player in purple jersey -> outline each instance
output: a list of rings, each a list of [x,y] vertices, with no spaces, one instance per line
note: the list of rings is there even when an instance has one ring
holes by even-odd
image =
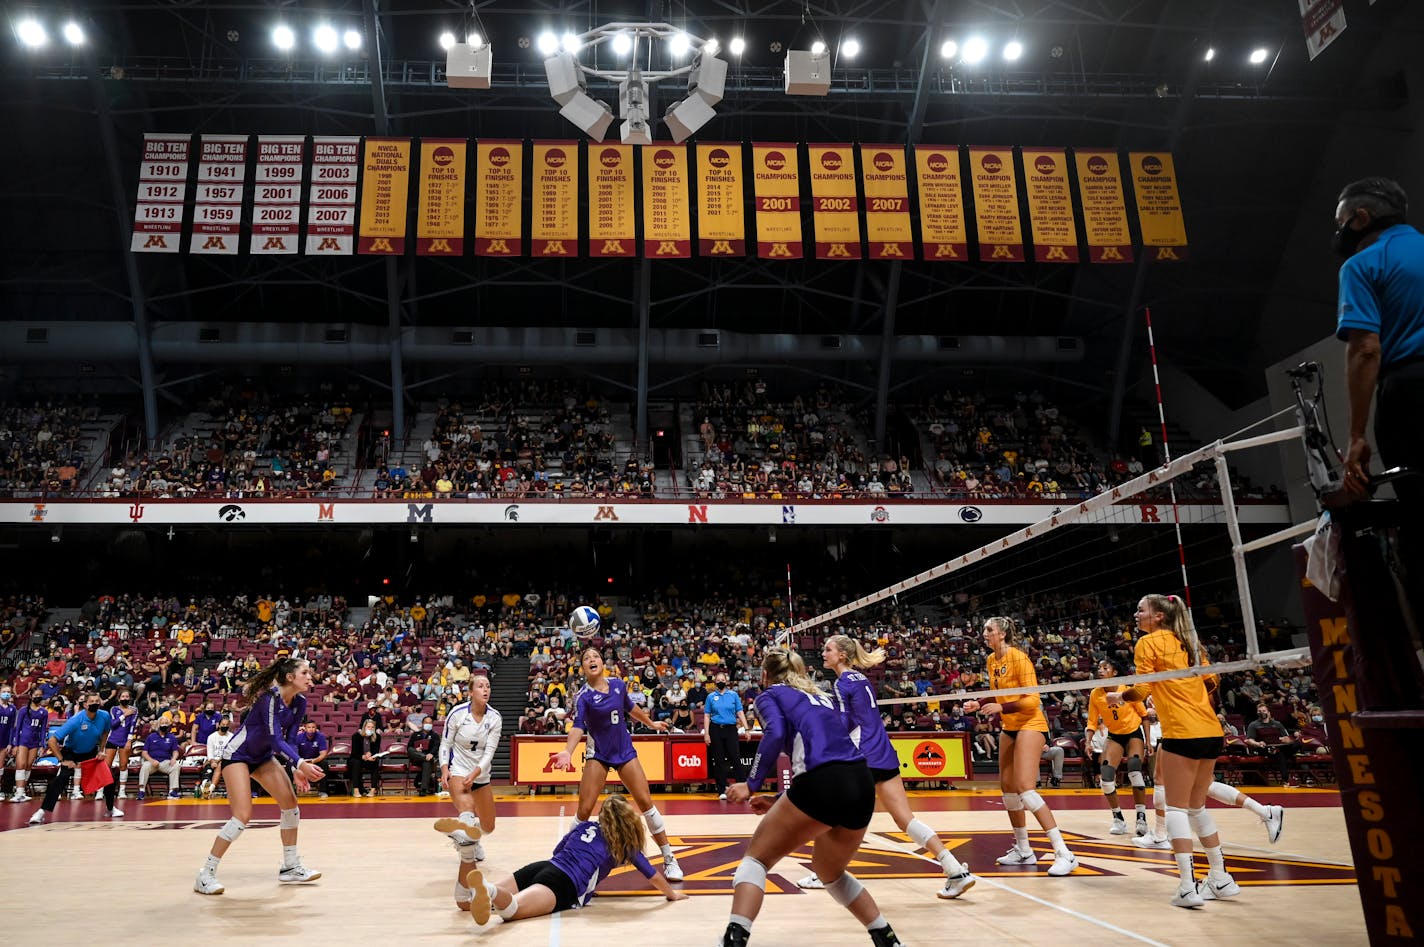
[[[127,799],[126,786],[129,773],[128,765],[138,717],[138,710],[134,705],[131,692],[124,690],[119,693],[117,706],[109,710],[112,722],[105,753],[106,764],[112,769],[116,767],[118,775],[117,799]]]
[[[219,832],[206,862],[195,881],[194,890],[205,895],[221,895],[225,889],[215,876],[221,859],[252,818],[251,779],[255,779],[279,803],[279,826],[283,857],[277,880],[284,884],[312,882],[321,874],[303,867],[297,845],[299,810],[295,791],[309,791],[311,782],[323,778],[323,769],[308,760],[302,760],[292,742],[305,714],[305,694],[312,686],[311,669],[305,660],[283,657],[254,676],[245,687],[244,696],[251,706],[234,736],[224,749],[222,772],[232,816]]]
[[[876,784],[876,795],[898,826],[940,863],[946,875],[946,883],[938,893],[939,898],[955,899],[974,885],[977,880],[943,844],[929,826],[914,817],[900,774],[899,759],[883,726],[873,686],[862,671],[882,663],[886,656],[882,648],[867,652],[858,642],[846,635],[835,635],[827,640],[822,651],[824,666],[836,674],[835,690],[850,736],[865,756]],[[804,888],[821,888],[820,880],[813,874],[797,883]]]
[[[43,697],[37,687],[29,693],[29,705],[18,707],[11,739],[15,748],[15,791],[11,801],[17,803],[30,802],[31,798],[26,791],[30,769],[39,754],[40,747],[44,745],[48,732],[49,710],[43,706]]]
[[[728,802],[751,802],[752,809],[767,816],[758,824],[735,875],[731,917],[719,943],[724,947],[745,947],[764,899],[768,866],[773,866],[802,844],[815,840],[811,865],[830,896],[865,924],[875,947],[897,947],[902,943],[881,914],[870,892],[845,868],[858,850],[874,811],[875,785],[868,765],[848,733],[836,700],[818,690],[808,677],[801,657],[783,647],[769,648],[763,662],[762,691],[755,706],[765,725],[750,779],[728,787]],[[785,792],[777,797],[753,795],[773,771],[782,752],[790,757],[794,776]]]
[[[13,752],[13,739],[14,727],[19,710],[12,701],[13,694],[8,684],[2,684],[0,688],[0,778],[3,777],[4,770]],[[4,793],[0,790],[0,801],[4,801],[5,797]]]
[[[645,829],[638,812],[622,796],[610,796],[604,803],[596,821],[578,821],[559,842],[549,860],[532,863],[494,883],[486,882],[478,867],[467,873],[465,884],[475,892],[470,910],[475,923],[484,925],[493,911],[507,922],[582,907],[589,901],[599,883],[623,863],[630,863],[670,901],[686,900],[687,895],[673,887],[644,857]]]
[[[607,781],[609,769],[615,770],[640,810],[655,841],[659,844],[664,860],[664,874],[669,881],[683,881],[683,874],[668,839],[663,818],[653,803],[647,779],[633,745],[628,723],[630,717],[657,731],[666,731],[669,725],[664,721],[654,722],[646,709],[634,703],[622,679],[606,676],[601,652],[595,648],[586,648],[579,659],[586,684],[576,698],[574,725],[569,734],[565,749],[554,757],[553,768],[572,771],[572,754],[586,733],[588,742],[580,783],[577,819],[581,822],[588,820]]]

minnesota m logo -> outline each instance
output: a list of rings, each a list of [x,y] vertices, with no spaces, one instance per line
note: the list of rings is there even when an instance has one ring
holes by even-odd
[[[326,237],[321,239],[316,249],[316,252],[340,252],[341,248],[339,240],[333,237]]]
[[[850,255],[845,243],[834,243],[829,245],[826,254],[827,258],[849,258]]]
[[[506,239],[491,239],[487,247],[486,252],[490,254],[499,254],[508,255],[512,253],[510,248]]]
[[[664,240],[659,242],[655,255],[660,256],[677,255],[679,252],[676,241],[668,241]]]
[[[618,521],[619,518],[613,506],[599,506],[594,517],[594,521]]]
[[[265,241],[262,248],[264,250],[284,251],[287,249],[283,237],[277,236],[269,236]]]
[[[223,237],[219,236],[209,236],[202,246],[202,250],[226,250],[226,246]]]
[[[903,258],[903,253],[898,243],[887,243],[882,246],[880,254],[881,258],[892,257],[898,257]]]
[[[1103,261],[1113,261],[1122,262],[1124,258],[1120,250],[1117,246],[1107,246],[1102,248],[1100,259]]]
[[[443,238],[436,238],[431,241],[428,248],[428,252],[432,254],[450,254],[453,252],[448,240]]]
[[[733,255],[734,253],[729,241],[723,240],[716,240],[713,244],[709,252],[710,255]]]
[[[153,234],[148,236],[143,246],[143,249],[157,248],[158,249],[167,249],[168,247],[164,234]]]
[[[626,255],[626,252],[623,247],[621,240],[605,240],[600,253],[605,256]]]
[[[1159,261],[1175,261],[1179,262],[1182,259],[1177,255],[1176,248],[1172,247],[1161,247],[1157,249],[1155,259]]]
[[[1068,262],[1069,258],[1062,246],[1049,246],[1045,255],[1045,261],[1057,261]]]
[[[1007,259],[1012,260],[1014,256],[1008,245],[997,245],[992,248],[991,259]]]
[[[792,255],[786,243],[772,243],[768,256],[773,258],[778,257],[791,257]]]
[[[542,255],[568,255],[568,251],[565,246],[564,241],[560,240],[550,240],[545,243],[542,251]]]
[[[377,238],[372,241],[367,252],[375,254],[380,253],[393,254],[394,250],[390,241],[388,238]]]

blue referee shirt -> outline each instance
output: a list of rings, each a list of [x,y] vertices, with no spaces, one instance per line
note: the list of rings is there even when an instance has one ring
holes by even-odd
[[[1340,268],[1339,281],[1337,337],[1346,341],[1351,328],[1376,333],[1380,336],[1382,370],[1387,371],[1393,363],[1424,357],[1424,235],[1408,225],[1401,224],[1385,229],[1374,243],[1349,258]]]
[[[714,691],[706,697],[703,710],[712,724],[728,724],[735,725],[737,721],[737,715],[742,709],[742,701],[739,695],[729,687],[724,691]]]
[[[55,739],[63,747],[77,754],[84,754],[94,752],[101,746],[110,728],[112,721],[108,713],[101,711],[91,719],[85,711],[79,710],[54,732]]]

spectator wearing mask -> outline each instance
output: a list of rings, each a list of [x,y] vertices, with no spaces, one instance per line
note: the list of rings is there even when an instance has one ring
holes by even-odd
[[[321,766],[329,754],[330,746],[327,737],[319,731],[317,723],[313,720],[307,719],[303,724],[296,736],[294,743],[300,759],[307,760],[317,765]],[[315,785],[319,798],[328,798],[327,777],[323,776]]]
[[[206,748],[206,759],[199,789],[203,798],[212,798],[219,781],[223,759],[223,752],[232,738],[230,720],[225,716],[220,716],[213,730],[201,741]]]
[[[407,741],[407,757],[410,765],[418,771],[416,782],[419,796],[435,794],[435,778],[438,772],[441,741],[440,735],[435,732],[433,717],[424,716],[419,730]]]
[[[158,726],[146,737],[142,750],[142,763],[140,767],[138,801],[146,799],[146,787],[151,774],[157,770],[167,775],[169,786],[168,798],[175,799],[179,797],[178,785],[181,773],[180,752],[180,739],[175,733],[171,723],[160,721]]]
[[[371,798],[379,793],[380,785],[380,737],[375,720],[369,718],[369,711],[367,718],[363,718],[362,725],[351,738],[351,751],[348,761],[347,773],[352,789],[351,793],[354,798],[359,798],[369,775],[370,785],[366,792]]]

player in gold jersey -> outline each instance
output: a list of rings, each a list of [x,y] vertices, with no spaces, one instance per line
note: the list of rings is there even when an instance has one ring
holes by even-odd
[[[1077,859],[1065,844],[1053,814],[1035,788],[1041,755],[1049,728],[1037,693],[1013,693],[1016,688],[1037,687],[1036,673],[1029,657],[1015,646],[1018,624],[1010,617],[990,617],[984,625],[983,638],[991,652],[987,664],[990,689],[1010,692],[1010,696],[994,702],[965,701],[962,708],[968,713],[1000,714],[1002,728],[999,739],[999,753],[1002,797],[1015,835],[1015,845],[996,861],[1001,865],[1035,865],[1039,860],[1028,841],[1025,810],[1033,813],[1053,845],[1055,859],[1047,874],[1054,876],[1069,875],[1077,866]]]
[[[1111,835],[1127,835],[1129,830],[1118,801],[1116,778],[1117,769],[1125,758],[1136,811],[1135,834],[1140,837],[1147,834],[1145,778],[1142,772],[1146,753],[1143,722],[1147,712],[1142,702],[1125,702],[1117,707],[1109,707],[1107,699],[1108,690],[1099,686],[1090,692],[1086,737],[1088,743],[1100,728],[1106,736],[1100,763],[1100,786],[1112,814]],[[1110,660],[1099,661],[1097,669],[1101,678],[1117,677],[1120,671]],[[1124,685],[1112,688],[1113,694],[1127,689]]]
[[[1200,908],[1207,899],[1228,898],[1241,891],[1225,868],[1219,833],[1206,804],[1216,761],[1223,749],[1223,729],[1217,718],[1208,689],[1216,686],[1216,675],[1199,675],[1136,685],[1122,692],[1107,695],[1108,707],[1121,707],[1124,702],[1142,700],[1150,693],[1162,727],[1157,769],[1166,785],[1166,825],[1179,871],[1179,887],[1170,902],[1176,907]],[[1136,672],[1142,674],[1205,666],[1208,662],[1185,603],[1178,596],[1150,594],[1140,599],[1135,615],[1136,627],[1144,633],[1135,646]],[[1206,877],[1198,884],[1193,873],[1193,833],[1201,841],[1210,865]]]

